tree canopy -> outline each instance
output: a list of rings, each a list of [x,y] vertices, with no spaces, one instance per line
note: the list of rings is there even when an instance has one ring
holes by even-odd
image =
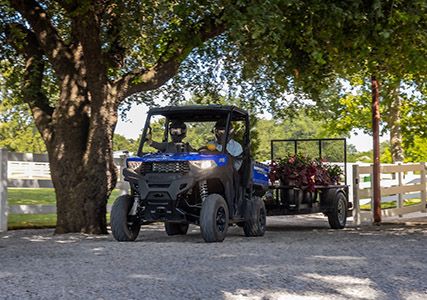
[[[385,73],[399,75],[413,74],[415,82],[420,83],[425,74],[426,40],[426,2],[420,0],[382,1],[328,1],[312,0],[234,1],[230,0],[216,1],[106,1],[2,0],[0,14],[0,66],[4,84],[3,98],[15,98],[29,106],[37,128],[45,144],[50,159],[52,176],[58,201],[58,217],[57,232],[80,231],[95,233],[106,232],[106,200],[115,185],[117,176],[112,158],[113,138],[119,107],[131,101],[152,102],[154,95],[177,102],[182,99],[183,91],[197,95],[209,94],[213,97],[240,98],[262,111],[266,108],[283,114],[285,106],[291,113],[293,105],[313,101],[322,102],[321,93],[339,78],[355,74],[369,75]]]

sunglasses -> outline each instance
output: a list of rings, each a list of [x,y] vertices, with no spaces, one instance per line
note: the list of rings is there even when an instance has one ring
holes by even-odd
[[[215,129],[215,133],[218,134],[222,135],[225,134],[225,129]]]

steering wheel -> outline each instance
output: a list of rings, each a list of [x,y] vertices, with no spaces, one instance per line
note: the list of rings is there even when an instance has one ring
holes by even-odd
[[[203,146],[201,147],[195,150],[197,150],[197,152],[199,152],[204,150],[208,150],[207,146]]]
[[[211,148],[210,150],[208,146],[203,146],[197,149],[198,153],[199,152],[205,153],[203,152],[210,153],[215,153],[219,152],[216,148],[214,149]]]

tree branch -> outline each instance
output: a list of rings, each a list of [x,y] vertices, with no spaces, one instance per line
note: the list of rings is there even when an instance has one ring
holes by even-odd
[[[103,12],[107,28],[107,40],[110,40],[109,50],[104,54],[104,59],[106,63],[110,66],[114,68],[119,68],[123,66],[125,56],[126,48],[120,44],[120,32],[122,25],[122,18],[121,14],[116,11],[110,6],[106,5],[105,9]],[[119,1],[116,5],[123,6],[123,2]],[[122,6],[119,11],[126,10]]]
[[[12,7],[18,11],[28,22],[30,24],[40,46],[44,51],[52,65],[59,78],[63,79],[70,71],[75,72],[75,69],[72,62],[72,54],[71,52],[62,40],[57,31],[50,21],[45,10],[34,0],[10,0]]]
[[[191,50],[199,46],[209,39],[214,37],[224,32],[226,29],[225,25],[217,22],[219,18],[217,15],[215,18],[209,18],[198,24],[197,29],[199,30],[191,32],[192,38],[188,44],[184,46],[182,41],[175,42],[171,41],[168,48],[159,58],[157,63],[149,69],[142,68],[138,70],[133,70],[114,82],[113,86],[116,88],[119,102],[131,95],[135,93],[156,89],[173,77],[178,71],[179,67],[183,60],[187,57]],[[171,54],[170,49],[176,49]]]
[[[71,18],[71,35],[76,39],[75,43],[72,47],[74,56],[79,58],[79,66],[81,63],[81,75],[85,78],[92,100],[97,99],[101,102],[104,97],[104,87],[108,81],[107,78],[107,70],[102,51],[101,30],[101,16],[105,8],[105,1],[94,1],[89,5],[82,4],[81,1],[57,1],[65,10]]]
[[[49,105],[48,99],[42,91],[42,85],[44,69],[43,52],[39,46],[35,34],[20,24],[11,24],[6,27],[6,36],[11,45],[20,53],[24,56],[26,63],[23,79],[23,85],[22,90],[24,102],[28,104],[32,112],[36,124],[45,141],[48,141],[51,133],[50,124],[54,108]],[[24,39],[24,44],[20,44],[18,38],[13,33],[19,31],[20,31],[20,37]]]

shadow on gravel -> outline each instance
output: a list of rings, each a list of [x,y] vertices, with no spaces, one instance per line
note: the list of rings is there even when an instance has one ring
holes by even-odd
[[[301,231],[305,231],[322,230],[326,231],[330,230],[329,226],[325,225],[326,226],[316,225],[292,225],[286,224],[280,225],[282,224],[273,224],[267,226],[267,231],[272,232],[282,232]]]
[[[168,236],[163,229],[163,225],[158,225],[153,228],[146,228],[142,227],[139,235],[135,243],[141,242],[168,243],[178,243],[176,242],[185,243],[201,243],[206,244],[203,239],[198,226],[191,225],[187,234],[183,235]],[[240,238],[244,239],[245,237],[242,229],[236,226],[234,226],[229,228],[225,240],[232,238]]]
[[[223,243],[208,244],[204,242],[198,226],[191,226],[186,236],[167,236],[162,223],[144,225],[136,242],[118,243],[110,236],[95,236],[80,234],[53,235],[53,230],[16,230],[0,235],[0,298],[21,299],[204,299],[349,299],[358,300],[381,299],[427,299],[426,276],[427,261],[425,257],[427,226],[406,226],[396,225],[368,226],[360,228],[350,227],[343,230],[331,230],[324,219],[271,219],[264,237],[246,238],[241,228],[233,226]]]
[[[309,233],[314,236],[337,235],[342,237],[346,236],[349,238],[361,238],[371,236],[394,236],[427,235],[427,224],[408,225],[402,224],[386,224],[378,226],[368,225],[357,227],[350,225],[342,230],[338,230],[330,229],[328,223],[321,220],[310,220],[306,221],[300,220],[298,222],[280,221],[276,220],[267,224],[267,228],[266,235],[268,235],[274,240],[274,236],[293,236],[299,233]],[[117,243],[113,238],[111,234],[98,236],[82,234],[69,234],[55,235],[51,229],[40,229],[36,230],[12,230],[6,233],[0,234],[0,249],[8,240],[19,239],[29,242],[40,243],[53,242],[57,244],[61,244],[74,243],[83,241],[100,242],[110,242]],[[162,222],[157,224],[143,225],[136,241],[130,243],[142,243],[146,242],[159,243],[205,243],[202,237],[198,226],[191,225],[187,235],[169,236],[165,233]],[[225,242],[231,240],[237,242],[242,242],[259,240],[262,241],[262,237],[249,238],[244,236],[243,229],[236,226],[231,226],[228,231]]]

